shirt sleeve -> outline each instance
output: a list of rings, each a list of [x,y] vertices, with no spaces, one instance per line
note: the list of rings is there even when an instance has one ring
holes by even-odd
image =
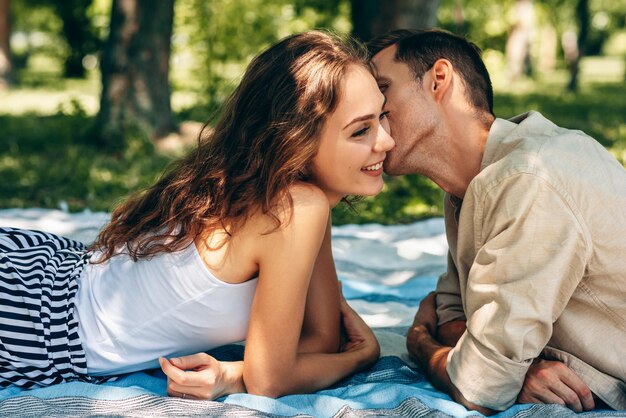
[[[438,326],[454,320],[465,320],[465,315],[462,302],[458,272],[451,251],[456,250],[458,231],[458,226],[455,215],[456,207],[450,202],[451,196],[447,194],[444,203],[445,223],[447,240],[450,248],[447,258],[447,271],[439,277],[436,288],[437,298],[437,306]]]
[[[436,293],[438,324],[440,326],[448,322],[455,320],[466,320],[462,302],[458,273],[450,252],[448,252],[447,272],[440,276],[436,288]]]
[[[477,255],[469,273],[465,297],[467,331],[449,354],[447,370],[452,382],[468,401],[497,410],[504,410],[513,404],[523,384],[525,375],[531,362],[547,344],[552,334],[552,324],[561,314],[583,276],[590,246],[588,233],[568,198],[543,179],[533,174],[517,173],[494,185],[481,196],[476,196],[475,226]]]

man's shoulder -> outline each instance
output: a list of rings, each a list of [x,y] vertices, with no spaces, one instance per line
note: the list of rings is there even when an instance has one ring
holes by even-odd
[[[597,168],[606,165],[621,166],[609,152],[593,138],[579,130],[569,129],[558,126],[546,118],[538,112],[529,112],[504,122],[512,124],[507,134],[488,144],[494,148],[490,151],[494,157],[484,167],[478,177],[491,182],[496,178],[506,177],[520,173],[539,175],[546,179],[585,175],[594,175],[593,166]],[[581,167],[589,166],[591,169],[583,173],[579,172]]]
[[[576,153],[579,152],[577,148],[571,146],[575,142],[583,146],[589,146],[593,147],[600,146],[599,142],[585,132],[576,129],[563,127],[555,124],[540,113],[535,111],[531,111],[510,119],[510,121],[517,123],[517,127],[514,131],[513,134],[529,144],[532,148],[541,147],[541,148],[552,147],[558,148],[563,147]]]
[[[520,198],[529,201],[558,197],[581,219],[595,226],[602,224],[607,216],[619,224],[625,215],[623,208],[626,204],[626,171],[620,162],[600,144],[592,138],[580,131],[562,128],[554,124],[538,113],[533,113],[518,121],[512,119],[509,131],[498,145],[503,151],[491,152],[496,157],[473,179],[470,188],[472,199],[480,205],[501,205],[503,195],[511,196],[511,191],[520,194]]]

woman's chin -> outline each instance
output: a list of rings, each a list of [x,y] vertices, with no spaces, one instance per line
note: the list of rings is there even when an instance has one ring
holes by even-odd
[[[379,184],[377,184],[371,187],[368,187],[367,190],[364,190],[360,193],[357,195],[364,196],[375,196],[380,193],[383,189],[384,187],[384,183],[381,176]]]

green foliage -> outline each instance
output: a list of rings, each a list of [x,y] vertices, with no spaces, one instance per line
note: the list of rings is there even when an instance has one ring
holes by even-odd
[[[350,28],[348,20],[349,2],[345,0],[310,1],[268,0],[215,0],[208,2],[201,0],[177,0],[175,7],[175,23],[173,45],[174,58],[172,71],[176,87],[203,91],[203,95],[198,99],[205,112],[204,118],[218,110],[225,98],[234,88],[249,61],[260,51],[281,38],[293,33],[319,27],[348,32]]]
[[[39,207],[56,208],[62,202],[66,202],[71,210],[111,210],[117,201],[130,192],[151,184],[170,159],[156,152],[151,141],[139,136],[127,138],[129,146],[123,151],[116,154],[105,154],[94,146],[85,128],[91,125],[92,119],[75,103],[51,116],[27,114],[16,116],[0,115],[0,179],[0,207]]]
[[[443,192],[430,180],[422,176],[412,175],[405,176],[397,177],[385,176],[385,185],[383,191],[375,197],[369,197],[355,201],[349,205],[341,204],[333,209],[333,223],[337,225],[353,223],[360,224],[366,223],[397,224],[409,223],[424,218],[443,214]]]
[[[622,164],[626,165],[626,111],[626,87],[623,83],[617,84],[607,84],[591,83],[583,86],[582,91],[577,94],[561,94],[537,90],[531,93],[523,94],[498,94],[495,100],[495,113],[500,117],[510,117],[529,110],[539,111],[558,125],[572,129],[579,129],[593,137],[610,150]]]
[[[171,158],[155,150],[152,142],[140,136],[133,136],[128,139],[128,148],[115,154],[103,154],[91,141],[86,130],[93,119],[75,102],[62,107],[56,114],[48,116],[29,114],[11,116],[0,115],[0,197],[0,207],[38,207],[57,208],[62,201],[68,202],[70,210],[79,211],[85,209],[110,211],[119,200],[130,193],[153,183]],[[563,94],[563,81],[559,84],[532,84],[532,88],[521,93],[499,93],[495,99],[495,112],[500,117],[510,117],[528,110],[537,110],[561,126],[585,131],[607,147],[622,163],[626,164],[626,98],[626,86],[622,83],[607,84],[585,83],[578,94]],[[387,177],[385,188],[378,196],[355,202],[352,209],[342,204],[333,210],[334,224],[378,222],[385,224],[407,223],[430,216],[442,214],[442,193],[433,183],[421,176],[405,176],[392,178]]]
[[[510,15],[516,0],[505,0],[494,2],[487,2],[480,0],[442,0],[438,12],[439,26],[452,32],[465,36],[484,50],[491,49],[503,51],[511,24],[514,17]]]
[[[60,2],[52,0],[22,0],[11,2],[12,34],[11,46],[19,85],[29,85],[30,80],[23,78],[31,73],[23,70],[27,67],[32,67],[34,61],[43,59],[53,71],[48,71],[46,75],[60,79],[62,66],[81,67],[83,56],[89,53],[94,54],[94,60],[98,48],[108,33],[108,28],[110,9],[110,0],[76,0]]]
[[[484,50],[493,49],[499,51],[504,51],[508,35],[516,19],[515,8],[516,0],[487,1],[479,0],[442,0],[438,13],[439,26],[456,33],[466,36]],[[626,26],[626,0],[595,0],[589,2],[589,8],[591,24],[587,44],[587,55],[595,55],[601,53],[606,42],[611,38],[613,34]],[[576,5],[579,0],[533,0],[537,27],[535,35],[537,42],[541,42],[541,28],[548,26],[554,27],[559,37],[566,31],[577,31],[579,24],[576,15]]]
[[[71,210],[87,209],[109,211],[124,196],[152,183],[172,158],[155,150],[151,142],[137,133],[128,133],[126,148],[113,153],[102,153],[91,140],[87,128],[92,125],[93,115],[75,101],[46,116],[32,114],[0,115],[0,207],[58,207],[61,201],[67,202]],[[178,114],[178,120],[207,120],[233,89],[251,58],[265,47],[288,34],[318,27],[334,29],[340,32],[350,32],[350,1],[343,0],[176,0],[175,22],[171,68],[174,103],[181,93],[188,95],[187,108]],[[498,93],[495,102],[497,115],[505,118],[533,109],[539,111],[559,125],[585,131],[600,141],[624,164],[626,160],[626,88],[622,82],[610,84],[587,83],[583,68],[581,90],[577,95],[563,94],[565,74],[558,74],[559,80],[528,81],[523,91],[515,84],[516,93]],[[70,90],[70,85],[61,76],[62,62],[67,47],[61,35],[61,21],[48,0],[23,0],[12,2],[14,32],[20,34],[12,44],[18,63],[18,79],[23,85],[45,89],[46,94]],[[386,224],[403,223],[442,213],[442,193],[431,181],[419,176],[387,178],[385,188],[378,196],[335,208],[333,216],[335,224],[376,222]],[[439,12],[440,26],[466,35],[496,60],[502,60],[502,53],[514,17],[510,14],[516,0],[491,1],[473,0],[442,0]],[[590,3],[591,12],[592,40],[599,39],[606,53],[617,56],[624,53],[623,37],[626,32],[626,0],[597,0]],[[576,29],[575,12],[576,0],[535,0],[538,23],[555,25],[559,35],[565,30]],[[100,39],[105,39],[111,0],[94,0],[88,12]],[[19,108],[18,97],[12,91],[6,98],[13,108]],[[88,89],[84,83],[81,91],[96,90],[100,83],[91,81]],[[29,91],[29,101],[37,100],[34,91]],[[464,20],[457,19],[461,10]],[[608,80],[602,76],[594,80]]]

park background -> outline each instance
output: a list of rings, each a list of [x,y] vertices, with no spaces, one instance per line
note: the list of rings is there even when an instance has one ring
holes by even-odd
[[[110,211],[125,195],[153,183],[169,162],[195,143],[201,125],[219,112],[220,105],[236,85],[250,59],[268,45],[289,34],[317,27],[352,34],[365,41],[390,29],[402,27],[439,27],[467,37],[480,47],[494,83],[496,116],[510,117],[531,109],[539,111],[561,126],[583,130],[598,140],[624,165],[626,157],[626,0],[210,0],[0,0],[0,208],[54,208],[69,211]],[[357,202],[353,209],[343,206],[334,209],[334,224],[378,222],[384,224],[407,223],[442,214],[442,192],[430,181],[420,176],[386,177],[386,187],[380,195]]]

